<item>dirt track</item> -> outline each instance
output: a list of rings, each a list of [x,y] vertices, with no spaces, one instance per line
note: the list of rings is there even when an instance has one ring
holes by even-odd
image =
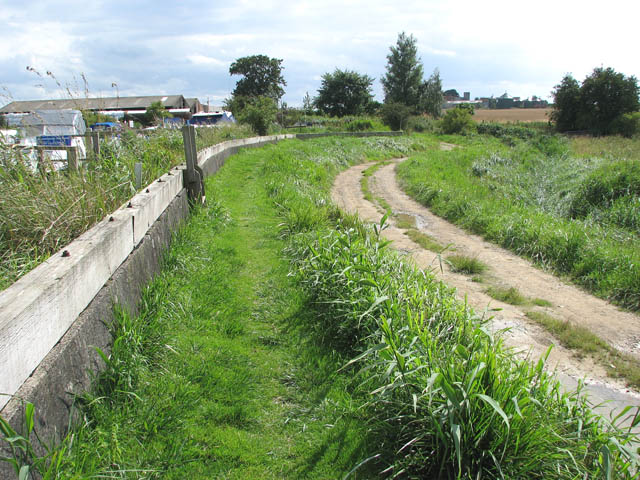
[[[456,253],[473,256],[491,267],[486,277],[491,284],[517,288],[528,297],[544,299],[552,303],[550,307],[515,306],[494,300],[485,293],[486,283],[473,282],[469,276],[452,272],[444,262],[440,263],[436,254],[422,248],[407,237],[404,230],[394,224],[384,231],[384,236],[392,241],[396,249],[409,255],[419,268],[431,270],[441,279],[458,290],[459,296],[466,299],[478,314],[490,309],[486,314],[493,317],[491,324],[495,330],[509,328],[505,335],[505,342],[535,360],[548,349],[549,345],[556,344],[550,356],[548,365],[556,370],[561,381],[569,388],[574,388],[579,378],[584,378],[594,404],[609,399],[607,410],[625,405],[640,405],[640,394],[630,391],[623,382],[609,378],[604,368],[588,358],[579,358],[570,350],[563,348],[548,332],[525,316],[525,311],[536,310],[545,312],[557,318],[585,326],[615,347],[640,359],[640,317],[621,310],[535,267],[524,259],[468,233],[438,217],[403,193],[396,183],[395,164],[405,159],[400,159],[379,169],[369,180],[369,187],[374,196],[383,198],[391,207],[395,215],[404,214],[415,218],[417,228],[444,245],[452,245]],[[379,222],[383,214],[382,209],[366,200],[359,185],[362,173],[371,163],[351,168],[339,175],[331,193],[335,203],[346,211],[358,214],[364,221]],[[445,144],[444,149],[452,148]]]

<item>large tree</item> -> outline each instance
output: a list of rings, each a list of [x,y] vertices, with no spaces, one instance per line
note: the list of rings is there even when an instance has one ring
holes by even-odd
[[[638,111],[640,107],[638,82],[634,76],[627,77],[621,73],[616,72],[611,68],[604,68],[600,67],[595,69],[579,86],[577,81],[570,75],[566,75],[552,93],[554,97],[554,108],[551,117],[559,131],[586,130],[596,134],[622,133],[616,131],[619,120],[623,115]]]
[[[366,75],[348,70],[337,69],[332,73],[327,73],[322,76],[322,83],[314,102],[317,108],[326,114],[333,116],[357,115],[364,113],[370,103],[373,99],[371,88],[374,79]]]
[[[387,72],[381,80],[383,86],[385,97],[385,102],[397,102],[411,107],[415,107],[419,104],[420,91],[423,80],[423,66],[417,54],[417,41],[413,35],[408,36],[403,32],[398,35],[396,46],[390,46],[390,53],[387,57]]]
[[[640,106],[638,98],[639,91],[637,81],[634,76],[628,77],[621,73],[616,72],[611,68],[600,68],[595,69],[583,82],[580,91],[580,95],[582,106],[582,118],[588,122],[589,128],[599,134],[607,134],[612,133],[611,128],[614,121],[618,117],[626,113],[630,113],[638,110]]]
[[[264,55],[253,55],[239,58],[231,64],[229,71],[231,75],[242,75],[243,77],[237,83],[232,95],[235,97],[269,97],[277,102],[284,94],[283,87],[287,85],[282,74],[282,59],[270,58]]]

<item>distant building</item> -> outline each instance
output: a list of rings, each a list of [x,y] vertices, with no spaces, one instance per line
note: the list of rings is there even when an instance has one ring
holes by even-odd
[[[188,119],[193,113],[197,113],[202,106],[196,98],[191,104],[181,95],[170,95],[164,96],[157,96],[119,97],[87,98],[52,100],[17,101],[9,103],[0,109],[0,114],[26,114],[41,110],[64,110],[71,109],[83,111],[90,111],[112,116],[116,118],[139,117],[145,114],[147,109],[152,103],[159,102],[163,105],[166,111],[179,118]]]

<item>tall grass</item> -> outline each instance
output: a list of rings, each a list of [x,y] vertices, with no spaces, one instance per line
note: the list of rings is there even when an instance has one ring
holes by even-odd
[[[265,171],[268,181],[277,170],[290,189],[270,191],[283,216],[282,230],[292,241],[287,253],[292,257],[296,277],[309,293],[315,315],[309,327],[315,337],[353,359],[341,369],[354,377],[355,383],[368,394],[360,403],[375,439],[370,455],[358,465],[376,465],[381,476],[404,478],[611,478],[634,478],[638,460],[630,442],[637,440],[623,429],[593,414],[581,391],[565,394],[557,381],[546,371],[543,359],[534,365],[521,361],[488,332],[485,322],[455,297],[454,291],[431,276],[406,264],[388,249],[388,244],[379,237],[384,225],[368,228],[352,217],[345,217],[329,208],[315,210],[314,227],[289,224],[287,219],[320,204],[327,181],[309,182],[318,172],[306,151],[296,148],[270,158]],[[640,416],[632,417],[633,424],[640,423]]]
[[[99,159],[86,162],[85,168],[76,173],[65,170],[42,173],[33,170],[28,159],[0,144],[0,290],[6,288],[23,275],[120,206],[136,192],[134,165],[138,162],[142,162],[142,187],[147,185],[174,166],[184,162],[181,131],[177,130],[164,130],[160,129],[144,136],[126,132],[119,138],[115,137],[101,141],[101,154]],[[252,135],[249,129],[242,127],[224,127],[219,129],[203,128],[197,130],[197,143],[199,149],[229,139]]]
[[[596,294],[634,310],[640,309],[640,251],[637,247],[640,209],[638,201],[635,168],[626,160],[614,161],[603,158],[582,159],[572,153],[565,139],[531,134],[530,138],[508,137],[509,141],[485,137],[462,138],[452,141],[463,146],[450,152],[433,152],[416,156],[396,168],[401,182],[408,193],[439,215],[452,221],[544,266],[570,277]],[[576,207],[587,209],[586,215]]]
[[[386,474],[405,478],[608,478],[613,468],[618,478],[632,478],[636,458],[623,431],[600,419],[592,413],[580,392],[564,394],[557,381],[545,371],[543,359],[535,365],[520,361],[487,332],[482,319],[474,316],[466,305],[456,300],[453,291],[429,275],[406,265],[388,252],[377,231],[363,234],[359,230],[344,228],[320,233],[298,250],[296,256],[298,277],[312,295],[318,316],[317,328],[332,340],[336,348],[353,352],[354,358],[345,368],[360,366],[359,379],[369,390],[372,399],[362,406],[371,416],[370,427],[379,435],[379,449],[372,458]]]

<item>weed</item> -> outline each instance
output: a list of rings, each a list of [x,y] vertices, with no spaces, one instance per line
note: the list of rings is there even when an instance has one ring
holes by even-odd
[[[488,266],[482,262],[476,257],[472,257],[464,255],[459,255],[457,254],[446,257],[446,261],[451,267],[454,272],[470,275],[475,275],[483,273],[488,270]]]
[[[419,231],[415,229],[408,229],[405,233],[410,239],[419,245],[423,248],[437,253],[440,253],[444,251],[446,247],[439,243],[434,238],[429,235]]]
[[[513,305],[523,305],[529,302],[528,301],[527,298],[521,294],[517,288],[513,287],[491,286],[487,288],[486,293],[491,297],[502,302],[507,303]]]

